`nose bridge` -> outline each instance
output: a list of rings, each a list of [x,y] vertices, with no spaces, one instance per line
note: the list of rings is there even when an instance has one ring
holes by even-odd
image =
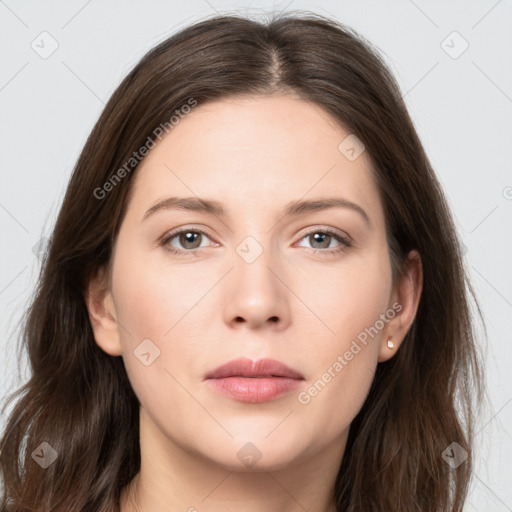
[[[282,272],[278,253],[272,249],[272,239],[269,233],[262,233],[263,240],[258,240],[254,235],[247,235],[235,248],[236,254],[232,276],[232,283],[230,296],[227,301],[227,322],[244,320],[252,326],[256,326],[269,320],[273,322],[279,321],[282,325],[284,319],[288,317],[286,302],[286,288],[277,276]]]
[[[235,262],[235,278],[240,285],[244,284],[253,287],[255,292],[261,288],[258,293],[269,293],[275,286],[275,275],[271,272],[270,268],[279,266],[278,262],[279,256],[272,248],[271,237],[265,234],[258,239],[252,235],[248,235],[236,246],[235,251],[237,255]]]
[[[275,230],[271,226],[271,221],[268,209],[263,207],[259,201],[251,196],[248,190],[246,195],[247,199],[238,203],[238,226],[234,236],[239,236],[239,242],[233,247],[238,256],[237,263],[248,265],[247,269],[254,273],[255,269],[258,273],[265,268],[265,264],[272,265],[272,261],[277,255],[272,250],[274,243]],[[261,193],[255,197],[269,196],[269,191],[265,194]],[[256,266],[251,270],[251,268],[254,264]]]

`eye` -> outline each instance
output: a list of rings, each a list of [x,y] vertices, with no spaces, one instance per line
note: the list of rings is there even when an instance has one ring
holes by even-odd
[[[330,229],[319,229],[317,228],[304,236],[301,240],[307,239],[313,246],[311,249],[315,255],[317,252],[331,254],[335,254],[343,251],[352,246],[351,240],[348,238]],[[333,247],[332,242],[339,244]]]
[[[198,250],[206,246],[201,244],[204,238],[210,239],[209,235],[201,229],[181,228],[165,235],[161,242],[165,249],[174,254],[181,255],[195,255]],[[308,249],[315,254],[319,252],[322,254],[336,254],[341,252],[352,246],[351,238],[342,235],[330,229],[320,229],[316,228],[305,235],[300,240],[306,239],[314,246]],[[181,248],[171,243],[174,239]],[[333,249],[333,242],[336,244]]]
[[[198,249],[202,248],[201,242],[203,237],[209,238],[207,233],[199,229],[184,228],[170,233],[161,241],[161,245],[165,246],[166,250],[178,255],[191,254],[195,254]],[[176,247],[169,242],[176,239],[178,244],[180,244],[185,250]]]

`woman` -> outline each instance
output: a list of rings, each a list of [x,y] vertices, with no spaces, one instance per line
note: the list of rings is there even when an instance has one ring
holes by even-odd
[[[195,510],[423,511],[462,510],[472,468],[473,397],[481,398],[480,369],[469,308],[472,292],[462,265],[460,246],[446,201],[403,102],[397,84],[376,51],[363,38],[342,24],[316,15],[287,15],[262,23],[235,16],[217,16],[185,28],[147,53],[117,88],[88,139],[72,175],[50,243],[34,301],[28,313],[24,341],[30,357],[32,378],[19,392],[0,445],[4,489],[1,510],[131,511]]]

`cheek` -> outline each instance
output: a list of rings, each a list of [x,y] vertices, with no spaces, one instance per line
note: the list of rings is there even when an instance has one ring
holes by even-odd
[[[176,419],[172,411],[187,411],[189,415],[197,412],[192,410],[190,397],[180,384],[186,380],[183,375],[194,371],[194,351],[188,321],[192,314],[185,316],[188,308],[182,292],[187,287],[177,279],[169,279],[151,271],[151,266],[142,266],[137,269],[131,264],[130,271],[124,274],[132,277],[128,280],[118,278],[116,289],[116,307],[123,326],[120,330],[124,364],[133,390],[141,405],[164,432]],[[178,421],[178,425],[187,425],[186,421]],[[180,435],[186,436],[187,432],[183,430]]]
[[[328,443],[349,429],[350,425],[360,410],[368,394],[374,375],[377,363],[377,359],[371,350],[364,348],[360,343],[360,348],[352,348],[350,361],[342,354],[334,353],[325,361],[321,370],[316,374],[315,378],[308,382],[308,387],[297,396],[299,417],[308,418],[315,420],[301,422],[301,431],[305,437],[318,435],[316,431],[320,428],[322,432],[322,438],[321,443]]]
[[[306,360],[310,361],[311,372],[308,376],[307,387],[296,396],[304,415],[316,420],[304,424],[305,429],[312,428],[309,434],[314,435],[314,429],[321,425],[325,440],[333,439],[348,428],[364,403],[370,388],[378,362],[381,334],[372,329],[381,312],[377,299],[370,306],[369,301],[360,301],[354,296],[351,306],[341,310],[337,318],[332,320],[336,337],[320,340],[316,343],[315,350],[304,354]],[[364,293],[360,297],[364,300]]]
[[[347,266],[346,271],[339,272],[326,281],[330,283],[323,295],[318,294],[315,299],[318,310],[323,312],[322,319],[331,331],[330,336],[323,336],[315,345],[315,350],[305,354],[305,358],[310,361],[312,371],[308,378],[308,387],[297,398],[307,414],[317,418],[324,427],[326,438],[333,437],[348,427],[361,408],[369,391],[377,365],[383,326],[387,324],[382,319],[382,314],[388,321],[392,318],[388,307],[391,290],[391,270],[385,257],[376,256],[367,259],[359,265]]]
[[[212,278],[205,269],[197,268],[205,274],[203,276],[194,271],[194,282],[191,283],[189,272],[178,265],[173,265],[167,260],[164,249],[157,249],[157,258],[140,250],[135,246],[122,249],[116,259],[114,267],[113,282],[116,310],[126,326],[132,340],[150,338],[164,342],[170,338],[181,326],[182,320],[193,308],[207,290]],[[201,283],[204,283],[204,291],[201,290]]]
[[[211,287],[213,279],[211,269],[201,268],[194,272],[194,279],[191,283],[191,273],[176,265],[170,266],[163,255],[156,260],[150,261],[133,248],[119,252],[114,264],[113,283],[115,303],[123,352],[123,360],[133,388],[142,403],[157,409],[184,394],[177,382],[201,377],[197,362],[198,340],[207,333],[208,322],[201,313],[210,302],[201,299]]]
[[[387,311],[391,294],[391,270],[385,246],[383,250],[366,253],[362,258],[356,255],[349,258],[338,267],[333,267],[324,272],[321,279],[306,277],[301,292],[311,309],[316,312],[325,325],[329,330],[325,329],[326,339],[332,339],[331,347],[336,346],[338,350],[348,349],[349,343],[367,328],[374,326],[382,314]],[[382,329],[381,322],[377,325]],[[297,287],[301,286],[297,281]]]

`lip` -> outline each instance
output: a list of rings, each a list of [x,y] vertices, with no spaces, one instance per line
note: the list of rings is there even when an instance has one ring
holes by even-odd
[[[301,373],[278,361],[271,359],[262,359],[255,361],[245,358],[238,358],[220,366],[207,374],[204,379],[212,389],[218,392],[238,401],[250,403],[260,403],[270,401],[291,392],[299,386],[304,379]]]

